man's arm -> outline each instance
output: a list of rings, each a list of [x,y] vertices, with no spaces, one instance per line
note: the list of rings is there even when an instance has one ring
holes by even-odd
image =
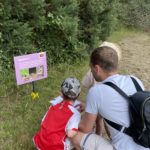
[[[93,129],[96,121],[97,115],[92,114],[87,112],[85,112],[85,114],[83,116],[82,120],[81,120],[79,125],[79,129],[81,132],[88,133],[92,132]]]

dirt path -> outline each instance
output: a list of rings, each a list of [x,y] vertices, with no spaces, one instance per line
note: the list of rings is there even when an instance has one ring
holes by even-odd
[[[142,80],[144,84],[146,89],[149,90],[150,90],[150,53],[150,35],[141,33],[137,33],[122,40],[118,43],[122,49],[122,59],[120,63],[120,72],[126,74],[131,74],[136,76]]]

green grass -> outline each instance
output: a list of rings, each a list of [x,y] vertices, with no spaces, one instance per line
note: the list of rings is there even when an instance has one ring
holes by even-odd
[[[32,85],[30,84],[16,86],[15,75],[14,77],[14,72],[10,72],[6,75],[0,78],[1,82],[0,91],[0,149],[5,150],[35,150],[32,140],[33,135],[37,132],[40,126],[41,120],[49,106],[50,105],[49,100],[59,95],[61,82],[67,77],[74,76],[81,80],[83,76],[88,69],[88,62],[86,61],[84,62],[80,62],[73,65],[63,64],[57,65],[57,67],[53,66],[49,66],[48,70],[48,78],[38,81],[35,84],[36,91],[39,93],[40,97],[38,100],[32,100],[30,95],[32,90]],[[81,94],[82,99],[84,99],[84,93]]]
[[[133,35],[138,33],[141,32],[143,32],[135,28],[130,28],[132,27],[128,28],[120,27],[119,29],[112,33],[110,37],[107,38],[107,41],[113,42],[117,42],[124,38],[131,36],[133,36]]]

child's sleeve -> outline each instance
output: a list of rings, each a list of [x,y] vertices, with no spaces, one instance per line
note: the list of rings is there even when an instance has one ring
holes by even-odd
[[[51,104],[54,105],[55,105],[61,102],[62,100],[63,102],[63,98],[60,96],[57,97],[50,101]]]
[[[66,133],[70,130],[78,131],[78,126],[80,122],[81,118],[81,117],[80,113],[76,110],[68,122],[66,128]]]

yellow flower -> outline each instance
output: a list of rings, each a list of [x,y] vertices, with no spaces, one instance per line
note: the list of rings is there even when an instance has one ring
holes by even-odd
[[[39,93],[38,92],[34,93],[36,92],[32,92],[31,95],[32,99],[34,100],[39,98]]]

